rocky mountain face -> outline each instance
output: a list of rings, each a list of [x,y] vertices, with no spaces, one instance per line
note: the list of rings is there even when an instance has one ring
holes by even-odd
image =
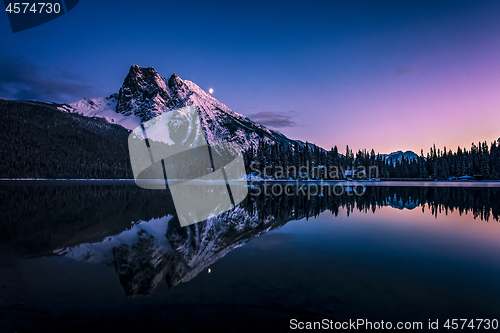
[[[392,160],[394,164],[397,161],[401,162],[403,158],[403,157],[407,160],[413,160],[418,158],[418,155],[412,151],[407,151],[405,152],[401,151],[397,151],[389,154],[382,154],[386,161]]]
[[[146,68],[134,65],[130,69],[118,93],[105,98],[85,99],[70,105],[67,111],[81,113],[87,116],[94,116],[103,117],[112,122],[117,123],[129,129],[133,129],[141,123],[172,110],[190,105],[196,105],[206,138],[209,143],[222,141],[227,142],[236,142],[243,151],[251,147],[257,148],[259,140],[269,144],[278,143],[286,145],[294,144],[305,145],[300,141],[291,140],[282,134],[271,130],[264,126],[254,122],[248,118],[235,112],[203,90],[193,82],[182,79],[174,73],[168,79],[159,75],[153,67]]]
[[[143,122],[155,117],[175,107],[176,101],[171,98],[171,95],[175,94],[179,88],[182,89],[182,81],[174,73],[168,82],[169,86],[164,78],[159,75],[154,68],[143,68],[136,65],[131,67],[120,89],[117,97],[116,112],[128,116],[133,115],[139,118]]]

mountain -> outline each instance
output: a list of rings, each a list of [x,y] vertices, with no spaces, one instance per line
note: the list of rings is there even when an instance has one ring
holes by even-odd
[[[290,140],[285,136],[253,121],[246,117],[235,112],[203,90],[193,82],[182,79],[174,73],[167,79],[159,75],[153,67],[146,68],[133,65],[125,78],[122,86],[117,93],[105,98],[84,99],[73,104],[64,106],[60,109],[70,112],[76,112],[86,116],[94,116],[106,118],[110,122],[119,124],[128,129],[134,129],[141,123],[169,111],[189,105],[196,105],[198,110],[205,136],[209,143],[221,141],[231,141],[237,143],[244,152],[251,147],[257,148],[259,140],[269,144],[280,143],[286,146],[292,144],[305,145],[300,141]]]
[[[22,101],[0,101],[2,124],[6,127],[2,132],[4,146],[1,150],[0,177],[5,178],[132,178],[127,140],[131,129],[166,112],[187,106],[195,105],[206,140],[210,143],[223,142],[234,142],[243,150],[247,169],[252,161],[258,160],[262,169],[266,163],[285,166],[295,166],[296,170],[305,165],[306,158],[313,165],[321,165],[325,163],[326,150],[309,144],[309,153],[304,152],[305,143],[288,138],[235,112],[190,81],[182,79],[174,73],[167,79],[160,76],[154,68],[146,68],[132,65],[119,91],[107,97],[84,99],[69,105],[63,104]],[[417,159],[416,153],[399,151],[383,156],[386,160]]]
[[[93,98],[85,98],[70,105],[66,105],[59,109],[70,112],[76,112],[89,117],[103,117],[109,122],[121,125],[126,128],[133,130],[142,123],[169,111],[189,105],[197,105],[200,119],[207,141],[211,143],[219,141],[232,141],[237,143],[244,152],[251,147],[256,149],[260,140],[268,144],[279,143],[286,145],[295,144],[302,147],[305,145],[302,141],[292,140],[282,134],[269,129],[230,109],[191,81],[182,79],[174,72],[168,79],[159,75],[153,67],[148,68],[132,65],[118,92],[107,97]],[[403,157],[407,159],[414,159],[419,156],[411,151],[399,151],[381,155],[386,160],[401,161]]]
[[[400,151],[396,151],[389,154],[381,154],[382,157],[388,162],[391,158],[394,164],[397,161],[401,162],[403,158],[403,157],[407,160],[413,160],[418,158],[418,155],[412,151],[408,151],[404,152]]]
[[[410,200],[403,200],[402,198],[398,198],[396,194],[394,196],[387,198],[386,205],[399,210],[403,210],[405,209],[412,210],[420,206],[421,203],[417,197],[417,199],[409,198],[408,199]]]

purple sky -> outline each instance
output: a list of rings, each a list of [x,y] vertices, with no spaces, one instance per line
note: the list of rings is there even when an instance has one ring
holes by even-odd
[[[496,140],[500,134],[500,1],[355,1],[281,2],[257,1],[243,3],[213,1],[209,2],[110,1],[102,2],[89,0],[82,1],[69,13],[49,23],[15,34],[11,32],[5,13],[0,22],[0,98],[31,99],[62,102],[72,102],[85,97],[104,96],[118,91],[130,65],[153,66],[163,77],[175,72],[182,78],[193,81],[206,90],[214,88],[214,96],[234,110],[282,132],[291,138],[312,141],[327,149],[336,144],[343,153],[347,144],[355,150],[365,148],[384,153],[399,150],[427,151],[432,144],[454,150],[460,145],[469,148],[472,142]]]

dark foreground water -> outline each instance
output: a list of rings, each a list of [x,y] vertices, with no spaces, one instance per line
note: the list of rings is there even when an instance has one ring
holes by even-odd
[[[0,186],[0,332],[109,332],[132,331],[170,332],[213,331],[290,331],[291,323],[327,321],[332,324],[359,319],[373,322],[390,322],[395,327],[398,322],[422,323],[422,331],[426,331],[429,323],[437,321],[441,332],[447,319],[476,319],[500,320],[500,187],[401,187],[381,186],[337,188],[335,193],[309,188],[302,192],[290,187],[279,195],[273,195],[272,187],[255,186],[246,200],[233,209],[209,220],[181,228],[168,191],[147,191],[132,185],[11,185]]]

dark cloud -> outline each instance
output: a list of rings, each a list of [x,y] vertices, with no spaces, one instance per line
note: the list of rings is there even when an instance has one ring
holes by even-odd
[[[408,75],[412,74],[416,72],[416,69],[413,67],[401,67],[396,69],[395,74],[399,76]]]
[[[32,100],[48,102],[73,102],[87,96],[93,96],[94,92],[89,84],[82,82],[82,78],[64,68],[42,68],[36,64],[20,58],[5,57],[0,55],[0,98],[6,99],[27,100]]]
[[[293,119],[294,118],[291,112],[288,114],[283,114],[267,111],[263,111],[248,115],[249,118],[258,123],[268,126],[278,128],[289,127],[293,127],[297,125]]]

